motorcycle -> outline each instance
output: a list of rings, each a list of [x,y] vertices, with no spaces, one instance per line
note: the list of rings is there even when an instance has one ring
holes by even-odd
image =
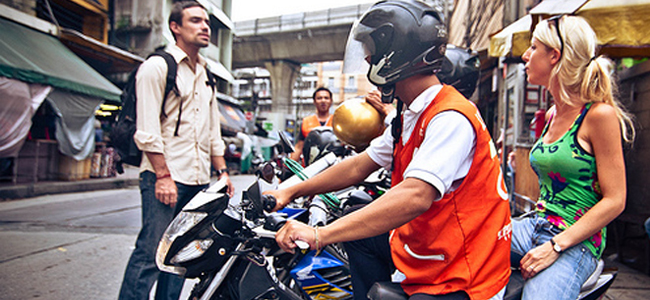
[[[331,246],[326,247],[318,256],[315,252],[298,251],[294,254],[283,252],[275,243],[275,233],[289,218],[307,222],[306,210],[288,209],[278,213],[265,213],[264,209],[271,210],[276,204],[261,196],[259,179],[245,191],[240,203],[229,203],[225,183],[220,181],[195,196],[183,209],[168,227],[159,245],[156,262],[160,270],[199,280],[191,292],[190,299],[306,299],[324,297],[338,299],[351,299],[351,284],[347,259]]]

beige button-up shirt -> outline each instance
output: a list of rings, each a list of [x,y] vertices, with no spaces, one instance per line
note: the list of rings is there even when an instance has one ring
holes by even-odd
[[[164,109],[167,117],[160,115],[167,72],[167,65],[161,56],[153,56],[141,64],[136,76],[137,110],[137,130],[134,136],[135,143],[141,151],[163,154],[173,180],[188,185],[209,184],[211,172],[211,156],[224,156],[225,145],[221,137],[218,104],[212,89],[207,83],[206,62],[200,55],[198,64],[192,68],[186,53],[175,45],[171,45],[166,49],[174,58],[178,64],[176,81],[180,94],[180,98],[172,91],[168,96]],[[140,171],[155,171],[147,156],[143,155]],[[182,103],[182,115],[177,137],[174,133],[179,115],[179,107]]]

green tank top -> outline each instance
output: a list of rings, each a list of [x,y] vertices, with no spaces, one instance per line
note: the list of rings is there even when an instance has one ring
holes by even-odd
[[[577,138],[577,133],[584,118],[592,103],[588,103],[583,108],[571,127],[560,139],[550,144],[544,144],[542,140],[548,129],[549,121],[543,131],[542,136],[535,144],[532,149],[529,157],[531,166],[539,178],[540,196],[537,202],[537,213],[557,227],[563,230],[574,224],[579,219],[603,197],[599,185],[595,157],[591,154],[586,152],[579,144]],[[596,258],[600,258],[605,248],[606,228],[603,228],[597,233],[583,242]]]

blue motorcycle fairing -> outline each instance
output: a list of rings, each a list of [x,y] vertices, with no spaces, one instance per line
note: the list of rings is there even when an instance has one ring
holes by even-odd
[[[322,252],[317,256],[315,256],[316,251],[312,250],[304,256],[300,262],[291,270],[290,274],[306,291],[310,287],[328,285],[338,289],[351,295],[352,292],[325,279],[316,271],[319,270],[328,269],[338,267],[343,267],[345,264],[327,252]]]
[[[307,211],[307,209],[301,208],[288,208],[286,207],[278,211],[278,213],[286,213],[287,215],[287,219],[294,219],[301,215],[303,213]]]

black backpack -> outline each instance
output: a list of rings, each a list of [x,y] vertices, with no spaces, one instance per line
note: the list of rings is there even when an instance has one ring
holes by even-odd
[[[122,164],[124,163],[135,166],[139,166],[142,159],[142,152],[135,143],[133,137],[136,131],[136,91],[135,78],[138,68],[135,68],[130,74],[120,97],[122,102],[122,108],[117,120],[110,134],[111,143],[115,149],[117,154],[114,158],[114,163],[116,171],[120,174],[124,173]],[[161,117],[167,117],[164,109],[168,95],[172,91],[179,94],[176,82],[177,69],[178,65],[172,55],[162,49],[158,49],[154,53],[150,54],[148,58],[155,55],[163,57],[168,67],[164,95],[161,108]],[[208,79],[207,85],[211,86],[214,94],[216,87],[216,79],[206,67],[206,72]],[[182,103],[179,107],[179,116],[176,125],[174,135],[177,136],[182,114]]]
[[[127,82],[120,97],[122,102],[122,108],[115,124],[110,133],[111,143],[115,149],[117,154],[114,158],[115,167],[117,172],[123,174],[123,163],[135,166],[139,166],[142,158],[142,151],[138,149],[134,141],[133,137],[136,131],[136,93],[135,76],[139,67],[133,70],[129,75]],[[172,55],[162,50],[159,50],[149,55],[149,57],[156,55],[164,58],[168,68],[164,93],[164,98],[162,103],[161,116],[166,117],[164,109],[168,94],[173,90],[178,96],[178,91],[176,84],[177,64]],[[175,135],[178,135],[178,127],[180,123],[180,114],[176,127]]]

